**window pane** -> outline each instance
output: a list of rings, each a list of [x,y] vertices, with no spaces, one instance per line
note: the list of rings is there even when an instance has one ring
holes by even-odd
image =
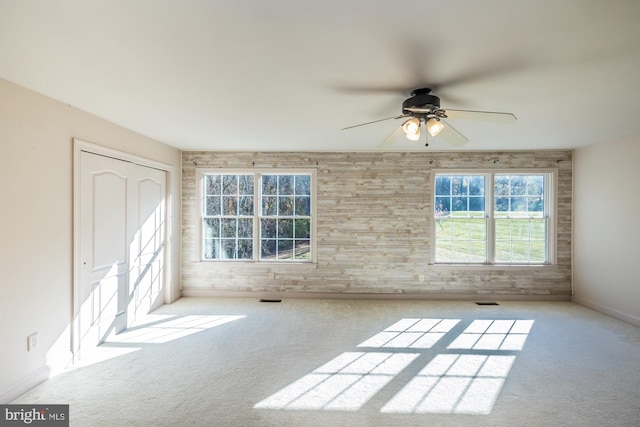
[[[470,261],[466,242],[454,242],[452,249],[452,257],[451,262],[458,262],[465,263]]]
[[[468,198],[466,197],[453,197],[452,200],[452,211],[455,212],[465,212],[465,214],[468,210]]]
[[[469,200],[469,211],[470,211],[472,215],[484,215],[485,200],[484,197],[470,197]]]
[[[253,239],[238,239],[238,246],[237,259],[253,259]]]
[[[305,239],[310,239],[310,219],[296,219],[294,224],[295,226],[295,238],[298,239],[302,238]]]
[[[310,184],[311,182],[311,177],[308,175],[295,175],[295,195],[303,195],[310,196],[311,192]]]
[[[451,241],[444,240],[442,241],[436,241],[436,262],[452,262],[452,245]]]
[[[546,253],[546,220],[532,220],[530,227],[531,238],[530,243],[530,263],[541,263],[545,262],[547,258]]]
[[[212,216],[221,214],[221,196],[207,196],[206,198],[205,215]]]
[[[220,237],[220,233],[219,229],[220,225],[220,220],[212,218],[205,218],[203,224],[203,232],[204,238],[209,238]]]
[[[265,239],[261,241],[261,259],[274,259],[276,255],[276,251],[277,247],[275,239]]]
[[[261,219],[261,237],[269,239],[270,238],[276,238],[277,234],[276,224],[277,220],[273,219]]]
[[[220,175],[205,175],[205,194],[212,195],[220,195],[221,193]]]
[[[238,202],[238,215],[245,216],[249,216],[253,215],[253,196],[240,196]]]
[[[236,245],[237,243],[235,239],[223,239],[222,242],[222,258],[225,259],[236,259],[236,251],[237,247]]]
[[[238,214],[238,209],[237,211],[238,205],[238,197],[236,196],[223,196],[223,215],[232,216],[234,216]]]
[[[465,220],[454,220],[453,223],[453,239],[458,240],[467,240],[469,235],[469,222]]]
[[[448,197],[438,197],[436,198],[435,207],[435,213],[436,217],[440,217],[449,215],[451,210],[451,205],[450,198]]]
[[[453,222],[448,219],[436,220],[436,241],[441,240],[451,240],[453,235]]]
[[[239,180],[239,195],[254,195],[254,179],[253,175],[240,175]]]
[[[300,240],[296,239],[295,241],[294,254],[294,258],[300,260],[310,260],[310,240]]]
[[[513,195],[525,195],[526,193],[526,181],[525,177],[521,176],[511,176],[511,183],[510,181],[511,189],[510,194]]]
[[[485,176],[471,176],[469,179],[469,194],[472,195],[483,196],[485,191]]]
[[[223,194],[228,195],[233,195],[238,194],[238,175],[223,175]]]
[[[253,219],[249,219],[241,218],[237,220],[238,224],[238,228],[237,237],[241,237],[250,238],[253,236]]]
[[[524,197],[511,197],[510,200],[510,211],[512,215],[525,215],[526,217],[526,198]]]
[[[543,244],[539,244],[541,245],[531,245],[530,254],[530,263],[544,263],[546,259],[546,252]]]
[[[538,240],[546,240],[546,219],[532,219],[531,222],[530,231],[531,235],[531,239]]]
[[[451,178],[451,183],[452,195],[468,195],[468,182],[466,177],[460,176],[455,176]]]
[[[544,190],[544,176],[540,175],[534,176],[528,176],[528,184],[527,195],[542,195]]]
[[[497,240],[510,240],[510,235],[511,231],[510,226],[510,220],[506,219],[500,220],[495,220],[495,234]]]
[[[278,197],[278,216],[293,216],[293,208],[294,200],[293,196],[285,197]]]
[[[205,239],[203,242],[204,259],[217,259],[220,251],[220,239]]]
[[[487,228],[486,223],[487,225],[486,219],[474,219],[469,221],[469,240],[477,240],[486,241],[486,237],[487,233],[486,228]]]
[[[496,212],[496,216],[506,216],[508,215],[509,207],[509,198],[507,197],[499,197],[495,198],[494,208]]]
[[[511,242],[507,240],[508,241],[502,240],[496,240],[495,246],[496,250],[495,258],[496,262],[511,262]]]
[[[236,220],[235,218],[229,219],[230,218],[226,218],[222,219],[222,237],[229,238],[235,238],[236,236]]]
[[[531,214],[537,213],[541,216],[543,212],[544,208],[544,204],[543,199],[542,197],[532,196],[534,197],[528,197],[527,201],[528,205],[528,212]]]
[[[262,199],[262,216],[275,216],[277,213],[277,197],[271,196],[263,196]]]
[[[279,240],[277,241],[278,249],[278,253],[277,258],[280,259],[288,259],[292,258],[293,254],[293,240]]]
[[[512,249],[511,262],[528,262],[529,258],[528,241],[512,241]]]
[[[472,262],[483,262],[487,259],[486,246],[486,241],[471,241],[469,244],[469,260]]]
[[[278,195],[293,195],[293,189],[294,177],[290,175],[279,175],[278,178]]]
[[[435,195],[445,195],[449,196],[451,193],[451,178],[448,176],[437,176],[435,180]]]
[[[310,197],[306,196],[300,197],[298,195],[295,199],[295,216],[311,216],[310,203]]]
[[[262,195],[277,195],[277,175],[262,175]]]
[[[494,181],[494,196],[508,196],[510,193],[509,178],[505,176],[495,176]]]
[[[293,220],[289,219],[279,219],[278,222],[278,238],[293,238]]]

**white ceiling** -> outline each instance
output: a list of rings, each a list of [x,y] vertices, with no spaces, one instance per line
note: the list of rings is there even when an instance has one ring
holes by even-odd
[[[395,1],[327,0],[312,2],[301,0],[0,0],[0,77],[179,148],[215,150],[375,151],[401,120],[392,120],[344,131],[342,127],[401,114],[401,102],[417,87],[436,87],[443,107],[513,112],[519,120],[512,125],[450,120],[451,124],[470,139],[464,150],[506,150],[572,148],[640,135],[640,3],[636,0],[487,0]],[[451,150],[451,146],[436,137],[428,147],[398,138],[386,150]]]

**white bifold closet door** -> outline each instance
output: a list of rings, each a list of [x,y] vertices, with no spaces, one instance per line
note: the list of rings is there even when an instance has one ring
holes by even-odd
[[[109,336],[119,333],[135,322],[136,317],[146,314],[163,303],[165,230],[166,172],[133,163],[82,151],[80,158],[80,218],[75,219],[80,222],[80,276],[75,295],[75,318],[77,338],[76,350],[88,350],[105,341]]]

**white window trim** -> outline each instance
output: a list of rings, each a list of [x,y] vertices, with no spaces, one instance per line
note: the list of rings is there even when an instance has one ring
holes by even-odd
[[[212,168],[196,168],[196,186],[197,208],[195,214],[195,218],[197,238],[197,256],[198,262],[209,263],[251,263],[289,265],[317,263],[317,220],[316,193],[317,169],[272,169],[268,168],[234,169]],[[259,176],[264,175],[297,175],[307,174],[311,176],[311,237],[310,242],[311,256],[309,260],[260,260],[260,217],[259,213],[260,205],[260,195]],[[254,253],[252,259],[205,259],[203,255],[203,233],[202,214],[204,206],[203,181],[206,174],[241,175],[254,175],[254,190],[253,241]]]
[[[557,265],[557,231],[558,169],[550,168],[516,168],[514,169],[432,169],[430,178],[431,190],[430,198],[431,232],[432,249],[429,256],[429,264],[436,266],[447,266],[505,268],[531,268]],[[545,182],[545,195],[550,195],[550,199],[545,205],[548,220],[547,263],[495,263],[495,223],[493,203],[494,178],[496,174],[500,175],[535,174],[546,174],[548,178]],[[486,179],[485,198],[485,217],[487,221],[487,261],[483,263],[436,262],[436,221],[434,213],[435,193],[435,179],[437,174],[444,175],[485,175]]]

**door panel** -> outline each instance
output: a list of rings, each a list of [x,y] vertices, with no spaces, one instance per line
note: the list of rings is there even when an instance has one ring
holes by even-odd
[[[135,218],[133,220],[135,225],[133,239],[130,246],[131,250],[130,277],[131,293],[128,303],[128,310],[130,321],[134,321],[137,315],[147,313],[161,303],[161,294],[163,274],[165,214],[164,206],[165,184],[165,172],[153,169],[145,168],[145,170],[138,170],[137,183],[138,200]]]
[[[166,172],[103,156],[82,152],[80,156],[80,240],[80,276],[76,292],[75,319],[78,339],[76,350],[89,350],[125,329],[139,316],[145,314],[162,303],[161,298],[163,287]]]
[[[91,257],[92,265],[92,271],[96,272],[101,269],[110,269],[114,262],[122,264],[126,263],[126,225],[127,207],[126,203],[127,189],[127,178],[112,170],[107,170],[92,175],[93,212],[92,245],[93,256]]]

